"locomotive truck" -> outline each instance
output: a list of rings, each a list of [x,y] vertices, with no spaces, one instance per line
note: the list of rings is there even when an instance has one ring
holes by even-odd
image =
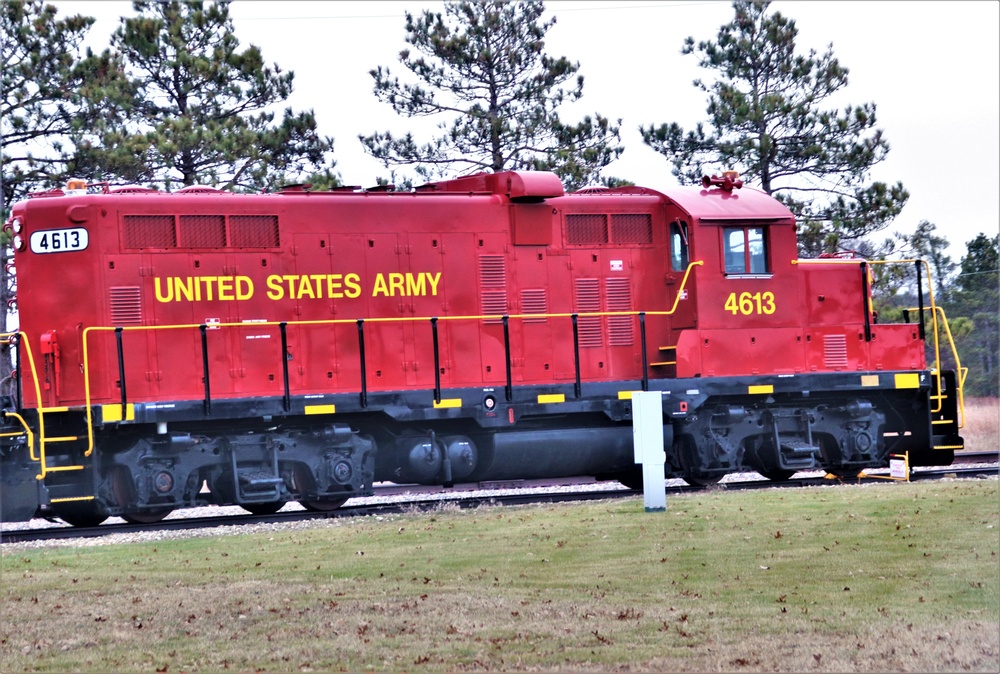
[[[430,183],[405,192],[385,187],[314,192],[298,185],[267,194],[236,194],[190,186],[173,193],[76,181],[16,204],[5,226],[13,237],[18,327],[3,338],[17,365],[0,420],[0,514],[5,522],[57,516],[74,525],[94,525],[111,516],[153,523],[177,508],[234,503],[253,513],[273,513],[293,499],[309,509],[330,510],[384,482],[436,484],[585,476],[642,484],[633,456],[631,398],[637,390],[661,393],[667,475],[705,486],[732,472],[753,470],[777,481],[805,469],[851,477],[905,453],[911,465],[947,465],[962,445],[960,377],[925,358],[925,342],[937,338],[943,318],[915,260],[920,305],[900,324],[878,323],[871,301],[871,263],[857,257],[798,260],[795,218],[782,204],[729,174],[664,192],[641,187],[590,188],[568,194],[554,173],[499,172]]]

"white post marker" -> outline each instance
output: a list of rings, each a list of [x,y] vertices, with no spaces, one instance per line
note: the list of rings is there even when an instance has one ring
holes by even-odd
[[[666,510],[665,480],[665,458],[663,432],[662,393],[658,391],[650,392],[633,392],[632,398],[633,432],[635,462],[642,464],[645,512],[658,512]]]

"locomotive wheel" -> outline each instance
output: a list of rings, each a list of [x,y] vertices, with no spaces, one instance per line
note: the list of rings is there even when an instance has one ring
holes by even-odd
[[[712,486],[718,483],[722,479],[723,475],[713,476],[708,476],[700,475],[696,476],[692,475],[685,475],[681,478],[690,486],[703,488]]]
[[[95,527],[99,525],[108,518],[107,510],[101,505],[95,502],[70,504],[53,507],[55,514],[62,520],[75,527]]]
[[[112,488],[117,504],[123,507],[134,500],[134,485],[130,471],[124,466],[116,466],[112,478]],[[160,521],[173,511],[172,506],[154,509],[144,510],[125,510],[120,516],[127,522],[133,524],[152,524]]]
[[[696,473],[692,465],[697,463],[697,449],[694,439],[689,435],[683,435],[675,440],[675,452],[679,459],[680,465],[684,473],[681,477],[689,486],[702,488],[713,486],[719,482],[723,476],[700,473]]]
[[[327,512],[335,510],[339,508],[347,501],[349,497],[329,499],[299,499],[298,501],[307,511],[316,512]],[[293,490],[298,493],[307,492],[314,488],[314,480],[308,468],[303,464],[297,464],[294,469],[292,474]]]
[[[824,460],[823,467],[828,473],[842,479],[854,479],[858,477],[863,469],[854,467],[847,467],[840,465],[842,461],[842,453],[840,448],[836,441],[831,437],[825,435],[820,437],[819,442]]]
[[[279,501],[255,503],[240,504],[240,507],[254,515],[263,516],[274,514],[278,512],[288,502],[280,500]]]
[[[641,470],[633,470],[614,474],[613,478],[627,488],[634,490],[644,490],[644,482],[642,472]]]
[[[160,508],[160,509],[141,511],[127,511],[122,513],[120,517],[130,524],[151,524],[156,523],[162,520],[174,510],[170,507]]]
[[[299,502],[306,510],[314,512],[327,512],[335,510],[341,507],[349,498],[339,498],[341,499],[319,500],[300,500]]]
[[[777,470],[758,471],[762,476],[769,480],[777,482],[785,481],[791,478],[796,471],[790,470],[785,470],[775,469]]]

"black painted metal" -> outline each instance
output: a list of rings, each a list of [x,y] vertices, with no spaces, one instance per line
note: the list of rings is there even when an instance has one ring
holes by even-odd
[[[925,339],[924,301],[922,282],[921,266],[921,261],[917,260],[915,263],[917,278],[918,309],[919,315],[918,321],[919,323],[919,335],[921,340]]]
[[[574,353],[575,379],[575,394],[577,398],[581,397],[581,370],[579,346],[579,339],[578,316],[577,312],[571,315],[572,322]]]
[[[367,407],[367,387],[366,362],[364,332],[364,319],[357,319],[359,345],[360,365],[360,405],[363,409]]]
[[[205,396],[203,406],[204,415],[211,415],[211,398],[210,387],[209,364],[207,337],[207,325],[202,323],[199,327],[201,338],[203,366],[203,372]]]
[[[279,327],[281,338],[281,351],[283,384],[283,404],[285,411],[290,411],[290,391],[288,361],[287,326],[287,322],[280,322]]]
[[[127,398],[123,350],[123,327],[115,327],[117,356],[121,395],[121,403],[123,410],[123,416]]]
[[[872,336],[871,323],[869,307],[869,290],[868,273],[867,268],[868,266],[866,262],[861,262],[860,267],[862,279],[862,289],[863,309],[865,332],[865,341],[870,343]]]
[[[434,361],[435,382],[434,395],[434,401],[440,404],[441,398],[440,360],[439,348],[438,325],[437,327],[438,320],[437,316],[430,319],[432,331],[432,341]]]
[[[511,355],[509,327],[509,316],[505,314],[502,318],[504,338],[505,356],[506,381],[505,390],[505,397],[508,402],[512,400],[513,396],[512,376]]]
[[[645,312],[639,312],[640,337],[641,345],[642,375],[642,391],[649,391],[648,365],[648,361],[646,339],[646,335]]]
[[[16,379],[16,409],[20,414],[23,410],[23,392],[22,369],[21,364],[20,349],[17,350]]]

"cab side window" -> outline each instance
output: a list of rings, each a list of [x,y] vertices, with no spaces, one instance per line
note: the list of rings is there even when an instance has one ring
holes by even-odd
[[[688,227],[686,222],[680,221],[675,221],[670,225],[671,237],[671,268],[675,271],[685,271],[689,263],[689,250]]]
[[[765,232],[763,228],[754,227],[728,227],[723,229],[723,248],[725,273],[730,274],[768,274],[767,251]]]

